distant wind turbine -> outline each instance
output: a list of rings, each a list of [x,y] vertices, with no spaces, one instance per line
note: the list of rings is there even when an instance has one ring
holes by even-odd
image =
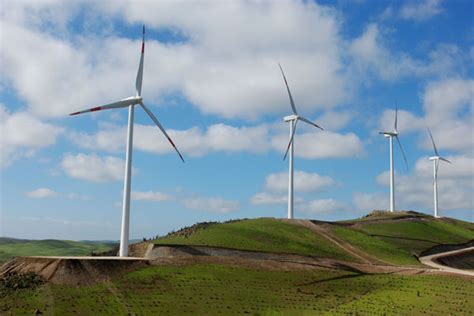
[[[407,168],[408,170],[408,164],[407,159],[402,146],[399,139],[398,135],[399,135],[397,128],[398,107],[396,107],[395,115],[394,128],[392,132],[384,131],[386,132],[379,132],[379,134],[383,134],[386,138],[389,138],[390,156],[390,212],[393,212],[395,209],[395,192],[394,173],[393,150],[393,139],[394,137],[397,141],[403,156]]]
[[[293,113],[293,115],[288,116],[284,117],[284,122],[290,122],[290,138],[283,160],[285,160],[289,152],[289,179],[288,202],[288,218],[293,219],[294,215],[293,208],[294,204],[293,202],[294,180],[293,158],[294,150],[294,138],[298,119],[317,128],[323,130],[323,128],[312,122],[304,117],[298,115],[287,81],[281,65],[279,64],[280,69],[287,89]]]
[[[438,211],[438,206],[437,177],[439,162],[439,160],[441,160],[451,164],[451,162],[445,158],[441,157],[439,154],[429,127],[427,127],[433,146],[434,152],[435,152],[435,156],[429,157],[429,160],[433,161],[433,179],[434,201],[434,216],[435,218],[439,218]]]
[[[140,61],[136,81],[136,95],[120,100],[120,101],[104,105],[98,106],[82,111],[72,113],[69,115],[76,115],[89,112],[93,112],[102,110],[128,107],[129,112],[128,121],[126,157],[123,196],[123,207],[120,246],[120,250],[119,254],[122,258],[128,256],[129,228],[130,206],[131,178],[132,149],[133,145],[133,131],[134,109],[134,105],[140,105],[165,136],[174,148],[181,159],[184,163],[184,160],[181,154],[154,114],[144,105],[141,95],[144,61],[145,37],[145,26],[143,26],[141,53]]]

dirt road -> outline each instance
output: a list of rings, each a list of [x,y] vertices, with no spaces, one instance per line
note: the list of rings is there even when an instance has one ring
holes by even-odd
[[[474,252],[474,247],[467,248],[451,251],[430,255],[419,258],[420,262],[424,264],[441,270],[446,272],[459,274],[469,276],[474,276],[474,271],[470,271],[458,269],[446,266],[435,261],[438,259],[444,257],[454,256],[460,254],[468,252]]]

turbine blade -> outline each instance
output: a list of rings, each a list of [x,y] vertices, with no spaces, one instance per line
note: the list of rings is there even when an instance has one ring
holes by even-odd
[[[398,105],[396,105],[395,117],[394,126],[394,131],[397,131],[397,127],[398,111]]]
[[[294,139],[296,128],[296,127],[298,120],[296,120],[294,125],[293,127],[292,136],[291,134],[290,140],[287,147],[283,160],[285,160],[288,154],[290,147],[292,144]]]
[[[144,54],[145,44],[145,27],[143,24],[142,43],[141,54],[139,66],[136,81],[136,94],[137,96],[141,96],[142,83],[143,75]]]
[[[185,162],[183,157],[168,134],[167,134],[165,130],[151,111],[142,103],[140,103],[140,105],[145,111],[165,136],[173,147],[183,162],[184,163]]]
[[[311,121],[303,117],[300,116],[297,118],[311,125],[320,129],[320,130],[324,130],[324,129]]]
[[[125,99],[120,101],[104,105],[98,106],[84,110],[76,112],[69,114],[70,116],[91,112],[99,111],[109,109],[126,107],[135,103],[137,103],[136,102],[135,98],[128,98],[130,99]]]
[[[451,164],[452,164],[452,162],[446,159],[447,158],[439,157],[439,159]]]
[[[408,169],[408,164],[406,156],[400,141],[398,135],[394,137],[396,138],[401,151],[406,165],[407,171]]]
[[[297,111],[292,97],[288,83],[282,68],[280,64],[280,63],[278,64],[280,69],[286,86],[288,93],[292,109],[294,114],[297,115]]]
[[[427,127],[433,146],[436,156],[440,156],[439,155],[437,148],[435,144],[434,139],[432,135],[431,131],[429,127]]]

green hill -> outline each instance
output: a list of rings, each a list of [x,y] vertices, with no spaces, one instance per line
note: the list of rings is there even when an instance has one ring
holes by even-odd
[[[435,246],[445,244],[456,244],[465,243],[474,239],[474,224],[466,222],[446,218],[436,219],[427,215],[413,212],[407,213],[403,213],[399,212],[394,214],[387,213],[381,214],[376,213],[372,216],[368,216],[360,220],[348,221],[331,225],[331,230],[337,237],[366,252],[382,260],[395,264],[406,265],[420,265],[416,258],[422,252]]]
[[[398,315],[445,314],[470,315],[474,309],[474,282],[466,276],[427,274],[415,256],[435,245],[464,243],[474,239],[474,224],[450,219],[435,219],[430,216],[411,212],[387,213],[378,212],[357,220],[336,222],[302,221],[291,221],[266,218],[240,220],[221,223],[203,223],[184,228],[153,241],[156,245],[208,246],[251,251],[278,253],[278,259],[273,265],[253,259],[246,261],[241,258],[202,256],[198,258],[190,256],[157,258],[148,265],[131,272],[126,272],[107,281],[85,286],[47,283],[23,287],[12,286],[12,282],[0,280],[0,314],[30,314],[38,310],[45,314],[73,314],[96,315],[102,314],[179,315],[187,314],[208,315],[250,314],[255,315]],[[0,239],[0,253],[31,255],[89,253],[92,247],[111,246],[107,244],[51,240],[32,241]],[[286,265],[284,253],[343,260],[347,263],[313,257],[307,266],[299,257],[296,265]],[[341,263],[331,267],[320,265],[324,261]],[[388,267],[389,263],[398,267]]]
[[[78,241],[60,240],[49,239],[43,240],[27,240],[2,237],[0,240],[0,262],[5,261],[13,257],[18,256],[77,256],[90,255],[91,251],[100,252],[112,249],[117,244],[104,242],[86,241],[76,242]]]
[[[181,245],[208,246],[257,251],[296,254],[310,256],[315,256],[331,258],[352,261],[358,260],[322,236],[305,227],[300,226],[269,218],[260,218],[258,219],[250,219],[209,225],[202,229],[196,229],[191,235],[181,234],[172,234],[155,240],[156,244],[166,245],[177,244]]]

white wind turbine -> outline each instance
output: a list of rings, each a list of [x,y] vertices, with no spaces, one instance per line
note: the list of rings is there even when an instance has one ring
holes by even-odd
[[[451,164],[451,162],[445,158],[441,157],[439,154],[436,146],[431,132],[429,128],[427,127],[433,146],[434,152],[435,152],[435,156],[429,157],[429,160],[433,161],[433,179],[434,201],[434,216],[435,218],[439,218],[438,211],[438,207],[437,176],[438,172],[439,160],[441,160]]]
[[[121,227],[120,250],[119,254],[122,258],[128,256],[129,228],[130,203],[131,181],[132,148],[133,146],[133,131],[134,109],[134,105],[140,105],[165,136],[176,151],[183,162],[185,162],[181,154],[165,130],[154,115],[144,104],[141,95],[144,59],[145,37],[145,26],[143,26],[141,56],[136,81],[136,95],[120,100],[120,101],[104,105],[98,106],[82,111],[72,113],[69,115],[75,115],[89,112],[93,112],[103,110],[128,107],[129,114],[128,119],[127,141],[126,152],[125,174],[124,179],[123,202],[122,223]]]
[[[281,65],[279,64],[280,69],[287,89],[293,113],[293,115],[288,116],[284,117],[284,122],[290,122],[290,138],[283,160],[285,160],[289,151],[289,179],[288,202],[288,219],[293,219],[294,215],[293,208],[294,204],[293,202],[294,180],[293,158],[294,150],[294,137],[298,120],[300,120],[317,128],[323,130],[323,128],[303,117],[298,115],[287,81]]]
[[[384,131],[386,132],[379,132],[379,134],[383,134],[386,138],[389,138],[390,156],[390,212],[393,212],[395,209],[395,193],[394,172],[393,149],[393,138],[396,138],[404,159],[407,168],[408,170],[408,165],[406,157],[398,136],[399,134],[397,130],[397,124],[398,108],[396,108],[395,115],[394,128],[392,132]]]

